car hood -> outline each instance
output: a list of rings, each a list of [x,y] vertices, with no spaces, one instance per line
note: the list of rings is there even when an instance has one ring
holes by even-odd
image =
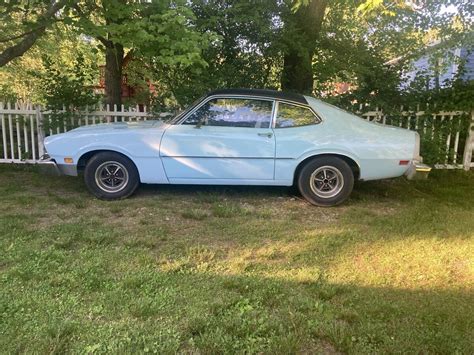
[[[99,136],[113,134],[132,133],[133,131],[138,132],[142,130],[154,129],[160,131],[164,130],[166,128],[167,124],[161,121],[155,120],[148,121],[108,123],[82,126],[63,133],[55,134],[45,138],[45,145],[47,146],[56,141],[75,137],[94,136]]]
[[[79,133],[86,132],[95,132],[95,131],[99,132],[113,130],[125,130],[136,129],[157,128],[162,126],[165,124],[161,121],[155,120],[151,120],[147,121],[123,122],[107,123],[92,125],[82,126],[74,129],[69,132]]]

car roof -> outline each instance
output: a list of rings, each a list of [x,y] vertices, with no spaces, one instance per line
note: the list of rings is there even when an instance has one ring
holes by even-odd
[[[206,97],[218,95],[238,95],[246,96],[263,97],[284,100],[302,104],[309,105],[304,95],[288,92],[272,90],[262,89],[249,89],[239,88],[237,89],[221,89],[212,91],[207,94]]]

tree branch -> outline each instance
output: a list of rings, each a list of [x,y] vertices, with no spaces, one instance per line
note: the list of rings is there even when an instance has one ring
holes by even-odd
[[[45,13],[40,16],[37,21],[38,27],[25,35],[24,35],[22,40],[17,44],[7,48],[0,55],[0,67],[5,65],[12,60],[16,58],[21,56],[34,45],[39,38],[45,33],[49,20],[63,7],[64,7],[68,0],[61,0],[57,2],[53,0],[48,8]]]
[[[94,37],[101,42],[105,47],[113,47],[113,42],[110,40],[109,40],[102,36],[98,35]]]
[[[35,31],[42,28],[47,26],[44,23],[43,25],[39,25],[39,26],[35,28],[17,35],[7,38],[0,38],[0,43],[5,43],[13,41],[21,38],[26,36]],[[57,23],[64,22],[64,19],[58,18],[51,20],[51,23]]]
[[[46,26],[44,25],[42,25],[38,27],[31,30],[9,38],[0,39],[0,43],[6,43],[26,36],[34,32],[39,30],[44,27]]]
[[[110,40],[100,35],[93,35],[93,37],[94,37],[102,43],[105,47],[110,47],[111,49],[114,45],[113,41]],[[93,23],[89,20],[87,21],[87,16],[77,3],[73,5],[73,7],[77,12],[82,19],[85,20],[88,22]]]

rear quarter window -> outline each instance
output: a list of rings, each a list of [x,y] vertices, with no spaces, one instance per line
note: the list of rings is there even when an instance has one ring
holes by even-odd
[[[275,128],[287,128],[318,124],[320,120],[311,109],[305,107],[282,102],[278,102],[278,109],[275,124]]]

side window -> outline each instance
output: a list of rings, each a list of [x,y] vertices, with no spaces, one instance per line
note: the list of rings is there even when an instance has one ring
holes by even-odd
[[[182,123],[188,125],[197,125],[200,121],[202,125],[211,126],[240,127],[259,128],[269,128],[271,120],[273,102],[265,100],[232,98],[216,98],[208,101]]]
[[[315,124],[319,123],[319,120],[312,111],[308,108],[303,107],[285,103],[279,101],[278,106],[278,111],[276,119],[275,128],[282,128],[295,127],[307,125]]]

